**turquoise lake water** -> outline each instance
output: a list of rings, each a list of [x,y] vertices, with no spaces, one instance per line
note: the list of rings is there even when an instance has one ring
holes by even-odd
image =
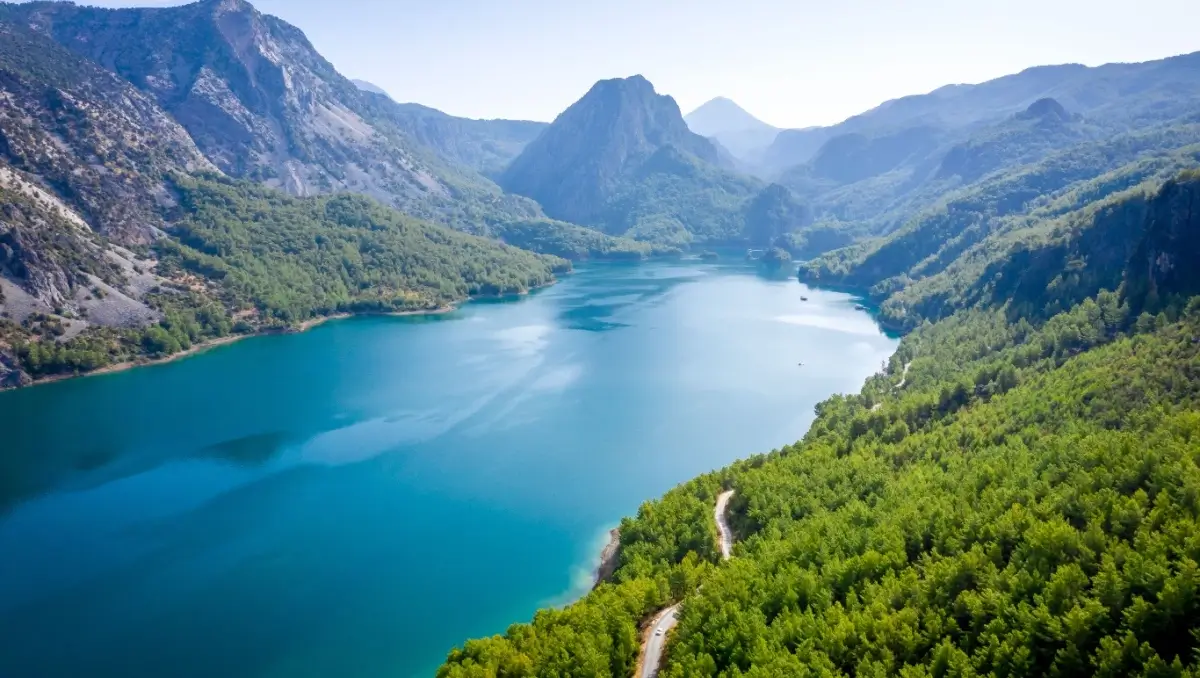
[[[0,677],[237,678],[427,676],[465,638],[501,632],[541,606],[564,603],[585,593],[608,529],[648,500],[692,476],[800,439],[813,418],[813,406],[835,392],[855,392],[897,346],[848,296],[765,279],[742,265],[677,262],[636,265],[589,265],[552,287],[515,301],[470,304],[447,316],[355,319],[329,323],[302,334],[253,338],[172,363],[0,394]]]

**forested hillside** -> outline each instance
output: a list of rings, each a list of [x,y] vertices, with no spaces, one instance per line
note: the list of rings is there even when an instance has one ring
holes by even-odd
[[[22,385],[32,378],[86,372],[128,360],[169,356],[203,341],[266,329],[284,329],[309,319],[340,313],[436,310],[471,297],[520,293],[548,283],[571,266],[563,259],[535,254],[411,218],[364,197],[347,195],[295,198],[261,185],[219,177],[174,175],[170,191],[179,201],[167,216],[169,235],[142,249],[141,269],[126,272],[114,264],[84,269],[95,284],[79,287],[77,298],[64,303],[52,313],[32,312],[15,305],[0,321],[0,365],[4,386]],[[98,310],[112,294],[136,303],[146,314],[132,322],[108,322]]]
[[[1061,275],[1067,283],[1083,274],[1096,275],[1096,258],[1108,257],[1104,280],[1110,289],[1120,283],[1121,265],[1137,242],[1129,238],[1144,226],[1146,203],[1166,179],[1200,163],[1200,147],[1195,126],[1180,126],[1165,132],[1140,133],[1065,152],[1017,173],[1002,174],[972,190],[954,194],[942,206],[925,211],[892,235],[831,252],[807,263],[800,268],[800,278],[810,283],[851,287],[869,294],[882,308],[882,322],[895,329],[910,329],[925,319],[936,319],[984,299],[1005,299],[1007,294],[1025,295],[1016,301],[1039,303],[1047,283]],[[1037,274],[1046,278],[1030,289],[1029,279]],[[1183,180],[1184,191],[1191,191],[1192,180]],[[1116,168],[1102,173],[1115,162]]]
[[[804,439],[683,485],[623,522],[619,566],[612,581],[562,611],[545,611],[501,637],[469,642],[451,653],[438,676],[628,676],[636,659],[639,623],[669,602],[682,600],[679,625],[672,631],[661,676],[947,675],[1197,675],[1200,599],[1196,594],[1200,536],[1200,282],[1188,264],[1200,254],[1200,212],[1193,211],[1200,175],[1187,171],[1157,188],[1113,193],[1087,224],[1075,222],[1032,251],[1017,244],[1007,252],[1018,275],[959,305],[935,295],[884,373],[870,379],[858,395],[834,397],[817,407],[817,419]],[[721,488],[735,489],[731,520],[739,541],[732,560],[718,565],[711,504]]]

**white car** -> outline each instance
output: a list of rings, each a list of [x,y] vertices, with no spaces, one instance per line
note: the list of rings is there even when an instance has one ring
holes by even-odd
[[[664,634],[664,630],[663,628],[660,628],[656,629],[655,634],[656,636],[660,636]]]

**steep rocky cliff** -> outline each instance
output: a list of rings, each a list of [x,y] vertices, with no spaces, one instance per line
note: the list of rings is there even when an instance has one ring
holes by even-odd
[[[504,196],[497,186],[459,162],[461,146],[481,147],[492,128],[445,123],[433,134],[422,135],[410,112],[386,97],[361,90],[320,55],[297,27],[258,11],[245,0],[208,0],[169,8],[103,9],[56,1],[0,6],[0,18],[32,28],[131,82],[180,123],[206,157],[224,173],[261,182],[299,196],[345,190],[368,195],[415,215],[475,231],[486,218],[527,218],[539,215],[536,205]],[[528,129],[518,124],[515,141],[502,139],[497,150],[481,166],[516,154]]]
[[[1178,179],[1166,183],[1149,206],[1144,237],[1130,260],[1126,276],[1126,295],[1134,311],[1147,310],[1154,313],[1168,300],[1200,293],[1200,215],[1200,171],[1192,171],[1184,174]]]

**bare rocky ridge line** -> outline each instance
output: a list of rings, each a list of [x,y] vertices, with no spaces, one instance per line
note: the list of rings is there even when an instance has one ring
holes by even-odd
[[[667,638],[670,632],[678,624],[678,613],[681,603],[677,603],[661,611],[655,615],[644,633],[642,645],[643,649],[637,665],[636,675],[640,678],[654,678],[659,672]],[[718,496],[714,509],[714,520],[718,529],[722,560],[728,560],[732,553],[733,535],[727,520],[728,503],[734,494],[735,490],[728,490]]]

